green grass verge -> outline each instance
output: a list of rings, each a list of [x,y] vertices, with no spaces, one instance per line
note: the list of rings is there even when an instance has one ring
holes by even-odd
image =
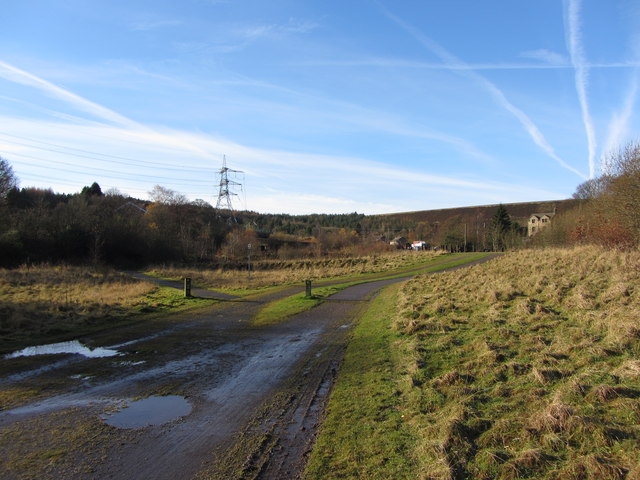
[[[360,276],[359,279],[350,281],[336,285],[323,286],[314,288],[312,297],[306,297],[304,293],[300,293],[270,302],[253,318],[252,324],[256,326],[275,324],[287,320],[293,316],[316,307],[328,297],[346,288],[358,284],[386,279],[402,278],[408,275],[407,270],[383,275],[377,274],[373,275],[369,274]],[[432,259],[427,265],[434,264],[411,272],[415,274],[422,273],[431,273],[463,265],[478,260],[487,256],[484,252],[477,254],[456,254],[448,257],[449,261],[443,262],[440,257],[435,263]]]
[[[188,309],[208,306],[220,300],[209,298],[203,298],[195,296],[190,298],[185,298],[182,291],[169,287],[159,287],[151,293],[147,295],[143,302],[138,306],[137,311],[141,313],[150,312],[155,312],[178,311]]]
[[[295,315],[311,309],[323,302],[324,299],[353,284],[349,283],[340,285],[315,288],[311,297],[306,297],[304,293],[297,294],[274,301],[269,303],[262,309],[258,313],[252,320],[252,324],[256,326],[261,326],[275,324],[290,318]]]
[[[395,314],[395,299],[399,286],[395,285],[386,289],[375,299],[362,317],[354,330],[328,407],[328,411],[310,458],[303,479],[308,480],[318,480],[354,478],[361,479],[415,479],[415,463],[411,456],[415,441],[410,432],[405,426],[396,379],[396,362],[393,346],[399,336],[391,330],[392,319]]]

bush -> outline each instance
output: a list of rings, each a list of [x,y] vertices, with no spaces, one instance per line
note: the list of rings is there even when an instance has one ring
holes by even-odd
[[[9,230],[0,235],[0,266],[7,267],[14,267],[23,262],[25,255],[24,247],[18,231],[14,229],[13,230]]]

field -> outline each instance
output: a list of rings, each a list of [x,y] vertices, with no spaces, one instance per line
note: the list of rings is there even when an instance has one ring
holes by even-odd
[[[259,260],[251,262],[251,278],[249,279],[247,265],[235,265],[236,268],[203,269],[183,268],[165,266],[152,268],[146,273],[163,278],[178,279],[191,276],[193,283],[211,288],[228,290],[254,288],[285,285],[302,282],[308,279],[315,280],[393,271],[418,267],[442,253],[427,252],[399,251],[376,255],[340,258],[319,259],[315,258],[290,260]]]
[[[9,270],[0,268],[0,353],[37,343],[48,343],[70,338],[76,338],[98,330],[112,327],[142,314],[172,310],[186,305],[179,292],[166,288],[160,288],[152,283],[138,280],[110,269],[100,270],[79,267],[46,266],[26,267]]]
[[[365,311],[353,331],[316,444],[304,475],[306,479],[356,478],[367,479],[505,479],[528,478],[555,479],[640,479],[640,252],[609,251],[593,247],[510,252],[483,264],[437,275],[422,274],[384,290]],[[45,266],[0,271],[0,352],[7,352],[17,345],[88,335],[167,312],[211,304],[211,299],[182,299],[180,291],[145,282],[114,271]],[[305,279],[313,278],[320,300],[331,287],[322,280],[339,278],[346,285],[420,269],[424,272],[456,264],[457,255],[439,257],[427,252],[401,252],[385,256],[322,260],[258,261],[250,284],[245,271],[155,269],[155,276],[179,278],[190,275],[196,284],[247,295],[261,290],[276,299],[270,302],[218,303],[213,308],[243,319],[267,317],[262,328],[294,328],[274,322],[308,308],[297,304],[301,294],[289,296]],[[167,350],[167,355],[181,355],[191,347],[213,352],[201,333],[210,328],[209,321],[193,322],[191,309],[181,321],[192,322],[200,343],[184,330],[185,347],[175,350],[175,338],[149,340],[151,347],[136,346],[131,356]],[[258,331],[230,317],[229,328],[246,328],[247,336]],[[222,330],[216,330],[209,340],[219,342]],[[296,284],[294,289],[274,289],[269,287]],[[161,359],[144,358],[150,366]]]
[[[339,478],[504,479],[527,478],[562,479],[596,478],[601,479],[640,479],[640,253],[609,251],[588,247],[563,250],[539,250],[511,253],[486,264],[442,275],[420,276],[404,284],[396,294],[386,292],[361,320],[348,349],[318,442],[306,473],[306,478]]]
[[[133,321],[145,315],[167,312],[212,304],[210,299],[183,299],[180,291],[136,279],[111,269],[97,269],[82,267],[41,265],[14,269],[0,269],[0,353],[39,343],[50,343],[83,336],[107,328]],[[406,269],[421,266],[438,256],[429,252],[393,252],[385,255],[336,259],[320,259],[285,261],[259,261],[253,264],[255,268],[250,282],[246,271],[230,270],[157,268],[149,272],[158,277],[180,279],[191,276],[195,285],[229,291],[239,295],[245,295],[271,287],[302,282],[307,279],[323,279],[344,276],[359,277],[367,273]]]
[[[0,456],[0,478],[86,478],[195,478],[247,478],[261,470],[266,478],[293,478],[303,468],[344,350],[353,320],[364,308],[373,294],[382,286],[414,275],[416,270],[431,271],[483,260],[486,254],[429,255],[416,252],[396,270],[373,274],[355,274],[350,271],[335,281],[342,290],[312,310],[302,312],[291,298],[303,290],[301,283],[285,288],[264,288],[261,294],[230,301],[216,301],[207,307],[170,314],[133,315],[134,323],[115,323],[110,315],[102,315],[110,309],[133,313],[154,305],[162,288],[136,289],[145,285],[113,271],[87,271],[71,268],[43,267],[4,272],[8,304],[27,310],[31,298],[39,298],[43,311],[46,303],[75,306],[83,344],[109,347],[116,355],[93,358],[70,354],[7,358],[2,361],[2,388],[0,392]],[[157,425],[130,429],[103,424],[103,420],[136,400],[169,395],[181,396],[193,408],[187,416],[178,415]],[[256,327],[250,321],[275,305],[274,321]],[[105,310],[98,317],[82,319],[82,311],[95,303]],[[62,326],[63,320],[42,323],[42,331]],[[327,293],[331,280],[314,290],[320,298]],[[221,452],[232,452],[223,458]]]

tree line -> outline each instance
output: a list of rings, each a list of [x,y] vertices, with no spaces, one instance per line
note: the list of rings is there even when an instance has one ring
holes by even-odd
[[[558,218],[554,218],[551,226],[535,237],[533,243],[540,246],[553,245],[560,246],[591,243],[611,248],[637,248],[640,244],[640,143],[631,143],[610,154],[606,160],[601,174],[580,184],[572,196],[579,201],[578,206]]]
[[[240,212],[219,211],[203,200],[190,201],[180,193],[158,185],[149,192],[150,200],[134,199],[115,190],[104,193],[98,183],[83,187],[77,194],[60,194],[48,189],[28,187],[20,189],[19,182],[7,160],[0,158],[0,266],[13,266],[45,262],[90,263],[132,267],[157,263],[220,263],[229,264],[246,256],[249,245],[253,245],[254,256],[285,255],[321,255],[360,243],[362,214],[290,216]]]
[[[13,266],[25,263],[58,262],[106,264],[125,266],[135,266],[158,262],[187,260],[194,261],[210,257],[211,253],[222,241],[226,233],[224,224],[205,207],[192,203],[171,205],[158,202],[147,203],[138,201],[116,193],[104,195],[98,185],[94,184],[73,195],[58,194],[49,189],[25,188],[20,190],[13,188],[4,197],[0,208],[3,221],[0,227],[0,265]]]
[[[7,160],[0,157],[0,266],[14,266],[26,263],[57,262],[106,264],[120,266],[139,266],[157,263],[232,263],[246,257],[251,244],[255,256],[291,257],[373,253],[389,248],[390,239],[402,236],[408,241],[423,240],[431,246],[454,251],[506,250],[524,246],[567,245],[579,243],[594,243],[622,248],[634,247],[640,245],[640,144],[631,144],[610,156],[602,174],[579,185],[574,195],[578,202],[577,207],[553,218],[552,225],[528,240],[526,229],[511,219],[506,207],[499,205],[491,217],[454,212],[436,221],[427,221],[408,215],[323,214],[297,215],[218,211],[203,200],[189,201],[183,194],[157,185],[149,192],[150,200],[134,199],[115,190],[104,193],[96,182],[75,194],[60,194],[48,189],[30,187],[19,189],[19,181]]]
[[[190,201],[182,194],[158,185],[149,192],[150,201],[128,197],[115,190],[104,193],[97,183],[84,187],[77,194],[60,194],[47,189],[29,187],[21,189],[8,161],[0,157],[0,266],[14,266],[26,263],[57,262],[102,264],[130,267],[159,263],[232,263],[246,257],[251,244],[254,256],[276,256],[283,258],[347,254],[367,254],[389,249],[389,243],[394,237],[403,236],[410,240],[425,240],[431,245],[455,251],[502,249],[513,246],[516,231],[505,210],[498,209],[495,220],[482,226],[482,237],[478,225],[466,234],[461,232],[462,220],[455,216],[440,224],[382,215],[367,216],[359,213],[297,215],[218,211],[203,200]]]

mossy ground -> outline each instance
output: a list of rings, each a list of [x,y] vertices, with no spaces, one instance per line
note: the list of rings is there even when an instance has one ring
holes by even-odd
[[[0,477],[22,479],[61,478],[93,478],[93,466],[104,460],[115,437],[119,443],[134,441],[139,432],[134,431],[123,432],[104,424],[97,415],[88,415],[80,409],[71,409],[54,413],[44,418],[40,416],[18,422],[0,431],[0,454],[2,458],[0,465]],[[41,434],[43,429],[47,431],[46,435]],[[78,461],[79,456],[83,461]]]

